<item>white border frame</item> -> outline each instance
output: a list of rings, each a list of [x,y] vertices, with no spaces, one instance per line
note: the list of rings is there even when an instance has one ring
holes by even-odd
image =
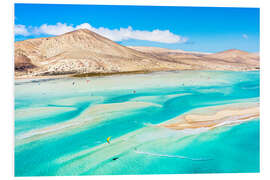
[[[236,0],[178,0],[130,0],[128,1],[118,0],[39,0],[14,0],[10,1],[5,1],[1,3],[0,18],[1,16],[1,56],[1,81],[2,86],[1,91],[1,129],[0,133],[1,151],[0,155],[1,161],[0,177],[3,177],[3,180],[12,179],[36,179],[36,177],[18,178],[14,177],[14,166],[13,162],[14,158],[14,97],[13,64],[13,43],[14,39],[13,35],[14,3],[34,3],[57,4],[85,4],[130,5],[144,5],[167,6],[189,6],[212,7],[260,7],[261,30],[260,35],[261,39],[260,43],[261,65],[261,122],[261,146],[260,144],[261,152],[261,173],[235,174],[192,174],[170,175],[140,175],[118,176],[85,176],[63,177],[39,177],[42,179],[47,179],[51,180],[56,179],[87,179],[91,178],[96,179],[126,179],[149,178],[162,179],[166,178],[175,179],[183,179],[187,178],[191,179],[205,179],[209,180],[214,179],[252,179],[269,179],[270,175],[269,163],[266,163],[270,161],[268,153],[270,153],[268,136],[269,138],[270,126],[270,117],[266,114],[270,107],[269,90],[270,84],[268,78],[270,78],[270,71],[266,69],[270,66],[269,49],[268,41],[269,43],[269,21],[270,15],[269,2],[266,0]]]

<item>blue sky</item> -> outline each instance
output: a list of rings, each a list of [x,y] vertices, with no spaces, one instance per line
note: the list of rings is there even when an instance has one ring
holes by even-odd
[[[85,5],[68,5],[36,4],[15,4],[15,40],[17,41],[32,38],[54,36],[80,28],[87,28],[93,31],[124,45],[143,46],[153,46],[191,51],[216,52],[234,48],[252,52],[259,52],[259,8],[243,8],[187,7],[141,6],[117,6]]]

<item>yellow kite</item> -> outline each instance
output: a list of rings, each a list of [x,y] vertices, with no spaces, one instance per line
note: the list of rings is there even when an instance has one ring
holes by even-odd
[[[111,136],[107,138],[107,143],[110,144],[110,142]]]

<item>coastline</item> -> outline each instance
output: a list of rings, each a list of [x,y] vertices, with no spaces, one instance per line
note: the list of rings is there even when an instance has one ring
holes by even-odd
[[[55,79],[74,78],[95,77],[118,76],[116,75],[130,75],[143,74],[147,74],[163,72],[183,72],[187,71],[202,72],[258,72],[261,70],[237,70],[239,71],[233,70],[195,70],[188,69],[184,70],[173,70],[155,71],[127,71],[119,72],[101,73],[92,73],[74,74],[56,75],[37,76],[14,76],[14,80],[16,81],[25,80],[30,80],[28,81],[35,80],[51,80]]]

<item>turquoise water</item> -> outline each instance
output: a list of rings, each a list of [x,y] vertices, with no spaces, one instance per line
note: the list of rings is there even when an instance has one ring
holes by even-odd
[[[169,72],[138,75],[115,76],[99,78],[62,79],[45,81],[16,81],[15,86],[15,176],[24,176],[79,175],[136,174],[164,174],[199,173],[228,173],[259,172],[259,119],[232,126],[221,127],[203,132],[186,134],[173,130],[157,129],[155,125],[169,120],[191,110],[198,108],[243,102],[259,102],[259,72],[213,72],[201,71],[195,72],[187,71],[183,72]],[[111,144],[107,144],[105,139],[112,135]]]

